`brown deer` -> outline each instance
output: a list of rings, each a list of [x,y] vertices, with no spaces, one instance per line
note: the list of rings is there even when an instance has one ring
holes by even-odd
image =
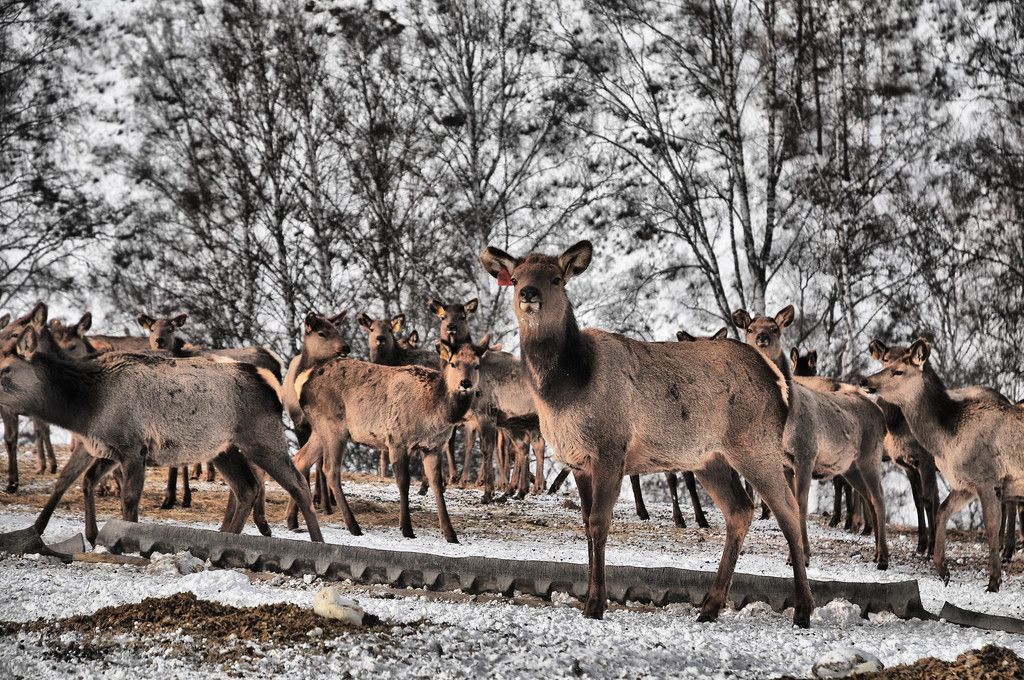
[[[469,318],[477,311],[479,304],[478,298],[474,298],[464,303],[447,303],[432,297],[427,303],[428,307],[440,320],[440,337],[451,343],[460,344],[470,341]],[[467,486],[470,482],[470,469],[474,444],[479,431],[475,419],[470,418],[462,425],[464,448],[464,456],[461,477],[455,464],[455,438],[458,432],[454,432],[446,447],[446,453],[449,469],[449,483]]]
[[[699,528],[709,528],[696,487],[696,480],[693,472],[683,472],[683,478],[690,496],[695,515],[695,520]],[[680,528],[686,528],[686,523],[679,505],[678,492],[678,479],[675,472],[666,472],[664,475],[669,489],[672,506],[672,513],[673,523]],[[631,475],[630,479],[636,513],[639,519],[647,522],[650,518],[643,499],[639,475]],[[677,341],[682,342],[694,341],[698,338],[683,330],[677,330],[676,335]],[[706,339],[713,340],[721,340],[726,338],[728,334],[728,329],[724,327]]]
[[[308,492],[288,455],[280,413],[279,386],[269,372],[247,364],[203,359],[182,359],[110,351],[91,360],[73,360],[40,350],[37,330],[30,325],[19,334],[13,351],[5,352],[0,363],[0,405],[27,412],[73,432],[89,454],[105,463],[108,470],[118,464],[122,470],[122,518],[136,522],[146,463],[175,466],[212,459],[223,473],[237,500],[231,518],[225,517],[223,530],[239,532],[257,499],[258,485],[249,465],[255,465],[268,473],[299,503],[314,540],[323,541]],[[56,489],[57,501],[64,490]]]
[[[535,253],[519,259],[491,246],[481,254],[481,263],[492,276],[510,281],[514,287],[512,301],[519,324],[522,355],[544,437],[554,447],[555,457],[573,470],[588,541],[590,573],[584,616],[601,619],[606,608],[605,549],[614,505],[619,493],[623,475],[682,470],[694,471],[726,518],[726,543],[716,578],[701,607],[700,621],[714,620],[725,602],[737,558],[753,517],[753,504],[732,470],[742,475],[770,502],[790,548],[795,590],[795,624],[807,628],[813,605],[804,564],[799,505],[785,477],[789,462],[781,444],[787,416],[788,388],[777,369],[751,348],[734,341],[644,342],[596,329],[580,330],[566,292],[566,283],[586,270],[593,256],[591,243],[583,240],[556,257]]]
[[[919,495],[921,506],[918,511],[919,528],[923,518],[928,527],[927,541],[923,550],[919,531],[918,552],[933,558],[939,501],[934,457],[915,437],[901,410],[883,398],[876,398],[877,402],[886,414],[889,431],[886,442],[888,454],[909,472],[911,466],[917,466],[920,479],[920,489],[915,495],[915,504]],[[968,386],[948,390],[948,396],[955,401],[972,400],[987,401],[1005,406],[1010,405],[1010,401],[996,390],[983,386]],[[869,345],[871,356],[885,366],[902,358],[908,349],[904,345],[889,346],[875,338]],[[1004,505],[1004,527],[1005,539],[1003,559],[1009,561],[1015,549],[1015,506],[1009,502]],[[914,493],[914,481],[912,477],[911,484]]]
[[[881,483],[881,469],[885,423],[881,411],[867,398],[853,391],[821,392],[793,379],[789,359],[782,346],[783,330],[794,322],[794,310],[791,304],[772,317],[762,316],[752,317],[743,309],[734,312],[733,319],[736,326],[745,332],[747,343],[756,348],[779,369],[791,386],[790,415],[786,425],[785,450],[794,457],[796,494],[799,501],[803,538],[807,540],[806,528],[808,495],[813,478],[825,478],[843,475],[870,504],[875,536],[875,561],[879,569],[887,569],[889,556],[886,533],[884,495]],[[809,545],[805,544],[805,560],[810,558]]]
[[[20,485],[17,456],[20,426],[18,415],[0,407],[0,417],[4,425],[4,441],[8,456],[8,483],[5,490],[9,493],[16,493]],[[33,426],[38,466],[37,473],[42,474],[49,468],[50,473],[57,473],[56,457],[52,445],[50,427],[39,418],[31,418]],[[39,303],[24,316],[12,322],[10,313],[5,313],[0,319],[0,339],[12,337],[27,325],[37,320],[41,309],[45,310],[43,303]]]
[[[862,387],[901,409],[915,438],[932,454],[951,490],[938,510],[933,560],[939,575],[947,584],[951,573],[945,560],[946,528],[949,518],[975,497],[980,501],[989,549],[989,592],[998,592],[1001,582],[1000,542],[1001,506],[1002,501],[1020,501],[1024,496],[1024,456],[1020,444],[1024,434],[1024,412],[1010,404],[974,396],[960,400],[954,399],[928,361],[932,349],[927,341],[919,338],[897,358],[893,359],[879,371],[863,380]]]
[[[283,386],[283,400],[286,412],[291,420],[300,449],[308,440],[311,432],[309,424],[302,411],[295,386],[295,379],[301,373],[313,367],[318,366],[335,357],[348,356],[352,348],[338,329],[347,312],[344,311],[331,317],[327,317],[311,311],[305,317],[303,342],[301,352],[290,361]],[[320,505],[326,514],[332,513],[330,494],[321,465],[317,464],[316,493],[314,497],[314,505]]]
[[[438,454],[471,406],[479,388],[480,359],[487,351],[489,336],[479,346],[468,343],[456,347],[444,340],[439,341],[440,371],[418,366],[396,367],[339,358],[300,373],[295,383],[301,406],[312,429],[312,436],[296,456],[296,464],[302,472],[322,456],[329,483],[350,532],[360,536],[361,529],[344,496],[341,480],[345,448],[349,440],[388,452],[395,474],[401,500],[399,523],[404,537],[414,538],[409,507],[409,459],[415,452],[421,452],[425,474],[434,492],[441,531],[448,542],[458,542],[446,508]]]

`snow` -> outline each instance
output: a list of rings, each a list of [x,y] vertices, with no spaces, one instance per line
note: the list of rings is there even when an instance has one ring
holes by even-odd
[[[658,608],[645,605],[613,606],[602,622],[583,619],[573,598],[558,595],[549,603],[530,598],[473,597],[342,583],[339,587],[370,613],[397,627],[389,633],[370,632],[326,641],[323,648],[283,649],[264,644],[257,659],[225,667],[170,653],[167,641],[148,639],[148,653],[109,651],[103,660],[56,661],[36,633],[0,637],[0,665],[19,675],[45,678],[76,674],[110,677],[163,674],[211,677],[248,670],[305,677],[347,672],[353,675],[467,677],[574,677],[579,673],[595,677],[772,677],[782,674],[810,676],[812,666],[831,650],[853,647],[877,658],[888,667],[930,656],[951,660],[963,651],[994,642],[1024,653],[1024,637],[952,626],[941,622],[903,621],[888,613],[862,618],[858,606],[838,599],[814,610],[811,630],[794,629],[790,622],[791,612],[776,613],[762,603],[724,612],[716,624],[696,624],[696,610],[687,604]],[[184,576],[144,567],[83,564],[62,565],[39,559],[0,557],[0,620],[20,621],[90,612],[102,607],[187,591],[204,598],[239,606],[287,602],[311,608],[315,594],[328,585],[320,579],[273,576],[253,579],[241,571],[212,569]],[[434,525],[417,527],[418,539],[404,540],[394,527],[372,526],[363,537],[353,537],[330,519],[324,533],[328,542],[447,554],[584,562],[586,547],[578,526],[578,511],[565,505],[570,496],[543,496],[481,508],[478,491],[452,489],[446,495],[462,544],[445,544]],[[918,579],[926,608],[936,613],[946,599],[962,607],[1014,616],[1024,615],[1020,572],[1008,574],[1002,593],[984,594],[984,580],[975,563],[982,547],[975,541],[952,542],[951,557],[973,567],[957,566],[950,587],[943,587],[928,563],[910,555],[914,542],[903,536],[892,540],[893,568],[879,573],[865,558],[872,539],[850,536],[812,521],[812,578],[861,581]],[[610,539],[608,563],[715,569],[721,551],[720,516],[710,511],[711,530],[674,529],[668,505],[653,498],[647,502],[653,521],[641,524],[632,514],[632,499],[624,495],[616,508],[616,524],[626,529]],[[779,550],[783,539],[772,520],[754,522],[738,571],[790,576]],[[398,496],[392,484],[349,482],[345,486],[348,497],[393,504]],[[34,515],[32,508],[0,508],[0,531],[27,526]],[[45,537],[52,542],[82,528],[74,514],[55,517]],[[433,499],[414,497],[412,510],[433,511]],[[275,525],[275,535],[304,538]]]

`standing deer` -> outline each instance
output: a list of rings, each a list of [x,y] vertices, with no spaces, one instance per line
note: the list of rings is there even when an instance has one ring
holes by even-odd
[[[440,337],[451,343],[460,344],[470,341],[469,318],[477,311],[479,304],[478,298],[474,298],[464,303],[446,303],[436,298],[431,298],[427,303],[429,308],[440,320]],[[477,422],[472,418],[468,418],[462,426],[464,447],[464,456],[461,477],[456,466],[454,456],[456,431],[446,446],[446,453],[449,469],[449,483],[467,486],[470,482],[470,470],[474,445],[478,432]]]
[[[313,367],[318,366],[335,357],[346,356],[351,352],[351,347],[339,331],[339,326],[347,312],[342,312],[330,317],[310,311],[305,318],[303,344],[299,354],[290,361],[283,386],[283,400],[285,409],[291,419],[300,449],[308,441],[311,431],[310,426],[302,411],[295,386],[295,379],[301,373]],[[318,505],[318,499],[322,504],[322,508],[326,515],[332,512],[330,495],[322,465],[318,463],[316,477],[316,493],[314,497],[314,505]]]
[[[946,528],[949,518],[976,496],[980,501],[989,550],[989,573],[988,592],[998,592],[1001,583],[1000,532],[1002,502],[1024,500],[1024,452],[1020,444],[1024,435],[1024,412],[1007,403],[973,397],[957,400],[952,397],[928,361],[931,347],[925,339],[917,339],[897,358],[893,359],[879,371],[863,380],[862,385],[866,390],[895,405],[902,411],[915,437],[931,454],[951,489],[938,511],[933,561],[940,576],[947,584],[951,573],[945,560]]]
[[[13,352],[6,353],[0,361],[0,405],[27,412],[73,432],[93,458],[102,459],[96,475],[119,464],[122,470],[122,518],[137,522],[146,464],[172,466],[214,460],[237,498],[221,529],[239,532],[257,499],[259,485],[249,466],[262,468],[294,498],[302,510],[313,540],[323,541],[308,492],[289,457],[280,414],[279,385],[269,372],[247,364],[110,352],[88,361],[72,360],[39,349],[37,329],[29,326],[20,333]],[[64,490],[56,489],[57,501]]]
[[[4,425],[4,441],[8,456],[8,483],[6,489],[8,493],[16,493],[20,485],[17,456],[20,425],[17,414],[0,407],[0,417]],[[49,468],[50,473],[57,473],[57,463],[51,439],[51,432],[48,424],[37,418],[31,418],[33,426],[38,466],[37,473],[42,474]],[[0,319],[0,339],[13,336],[30,323],[37,322],[42,309],[45,321],[45,305],[38,302],[28,314],[12,322],[10,314],[6,312]]]
[[[773,317],[761,316],[753,318],[743,309],[733,312],[733,322],[746,334],[746,341],[776,365],[791,386],[791,413],[786,425],[785,448],[794,457],[796,494],[799,500],[803,535],[807,541],[806,525],[808,496],[812,479],[843,475],[870,504],[875,536],[875,559],[878,569],[887,569],[889,560],[886,532],[884,494],[881,483],[881,469],[885,423],[881,411],[855,389],[824,392],[809,387],[793,379],[787,355],[782,348],[782,331],[794,321],[794,309],[790,304]],[[806,560],[810,557],[809,545],[805,544]]]
[[[519,325],[523,361],[545,439],[552,444],[557,458],[573,470],[588,542],[590,576],[583,616],[601,619],[606,608],[605,549],[614,505],[620,490],[623,475],[682,470],[694,471],[726,518],[726,542],[716,578],[701,607],[700,621],[714,620],[724,604],[741,546],[753,517],[753,504],[732,470],[744,476],[769,501],[789,545],[794,576],[794,623],[807,628],[813,603],[806,575],[798,502],[785,478],[789,463],[782,446],[789,390],[778,370],[751,348],[733,341],[670,343],[644,342],[596,329],[580,330],[566,292],[566,283],[587,270],[593,252],[589,241],[581,241],[557,257],[534,253],[520,259],[492,246],[481,253],[481,263],[492,276],[510,281],[514,287],[513,304]]]
[[[693,472],[683,472],[684,480],[690,496],[695,515],[695,520],[699,528],[709,528],[696,487],[696,480]],[[678,492],[678,479],[675,472],[665,472],[665,478],[669,489],[672,506],[672,515],[675,526],[686,529],[686,523],[679,505]],[[630,475],[630,479],[636,512],[639,519],[646,521],[650,518],[643,499],[639,475]],[[677,330],[676,335],[677,341],[682,342],[694,341],[698,338],[683,330]],[[724,327],[706,339],[713,340],[721,340],[727,337],[728,329]]]
[[[919,532],[918,552],[933,558],[935,542],[937,514],[939,506],[935,459],[932,453],[918,442],[900,408],[880,397],[875,400],[886,414],[889,431],[886,442],[888,455],[910,472],[910,468],[916,466],[920,477],[919,490],[915,493],[913,476],[910,482],[917,506],[920,499],[918,510]],[[987,401],[1005,406],[1010,405],[1010,401],[996,390],[983,386],[968,386],[948,390],[947,395],[955,401],[972,400]],[[868,346],[872,357],[886,366],[901,359],[907,350],[906,346],[888,346],[875,338]],[[1008,528],[1003,556],[1008,562],[1014,551],[1015,530],[1011,525],[1015,514],[1013,504],[1008,502],[1004,508],[1004,520]],[[922,520],[927,523],[927,539],[922,549],[921,532]]]
[[[341,481],[345,448],[349,440],[388,452],[401,498],[400,523],[403,537],[414,538],[409,507],[409,459],[415,452],[421,452],[425,474],[434,492],[441,531],[448,542],[458,543],[447,512],[438,454],[471,406],[479,386],[480,359],[487,351],[489,336],[478,346],[468,343],[456,347],[444,340],[439,341],[440,371],[418,366],[395,367],[341,358],[302,372],[295,381],[302,409],[312,429],[311,438],[295,457],[300,471],[305,471],[319,458],[323,459],[329,482],[350,533],[360,535],[361,529],[344,496]],[[290,525],[293,510],[289,505]]]

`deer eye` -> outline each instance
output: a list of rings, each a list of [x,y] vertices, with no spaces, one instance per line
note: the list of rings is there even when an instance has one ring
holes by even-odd
[[[562,278],[557,276],[556,277],[552,279],[551,283],[553,284],[551,285],[558,285],[562,283]]]
[[[518,279],[515,277],[511,277],[510,280],[513,286],[518,285]]]
[[[779,333],[779,328],[777,327],[772,327],[771,331],[774,335],[775,334]]]
[[[894,376],[900,376],[904,375],[905,371],[901,370],[894,370],[893,373]]]

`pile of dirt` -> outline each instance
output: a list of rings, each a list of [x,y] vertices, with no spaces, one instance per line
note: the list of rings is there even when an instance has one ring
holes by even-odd
[[[932,658],[921,659],[913,664],[893,667],[873,674],[857,675],[857,679],[866,678],[881,680],[905,680],[923,678],[934,680],[970,679],[1007,680],[1024,677],[1024,660],[1010,649],[994,645],[988,645],[979,650],[970,650],[960,655],[953,662],[942,661]]]
[[[351,626],[338,621],[317,616],[312,611],[293,604],[275,604],[241,608],[197,598],[192,592],[185,592],[162,598],[148,598],[138,603],[106,607],[88,615],[78,615],[56,621],[40,620],[22,624],[4,624],[0,629],[0,634],[9,634],[22,630],[37,630],[47,632],[73,632],[85,635],[108,635],[131,634],[135,636],[150,637],[180,631],[195,638],[223,641],[231,636],[239,639],[286,644],[310,642],[310,631],[318,628],[322,631],[321,640],[348,634],[366,632],[380,632],[388,628],[373,614],[365,614],[363,626]]]

